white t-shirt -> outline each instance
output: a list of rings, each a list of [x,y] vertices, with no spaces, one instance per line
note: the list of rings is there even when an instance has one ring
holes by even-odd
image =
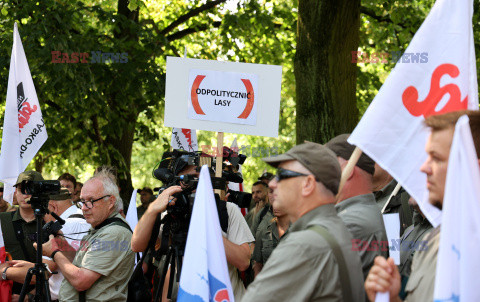
[[[62,233],[66,236],[71,238],[65,238],[70,245],[77,250],[78,250],[82,238],[87,235],[87,231],[91,228],[91,225],[87,223],[85,219],[81,218],[67,218],[74,214],[82,214],[81,210],[80,210],[75,206],[73,205],[67,209],[60,217],[66,221],[62,228]],[[64,278],[63,274],[57,269],[58,274],[52,274],[49,280],[50,289],[51,295],[51,300],[57,300],[61,284]]]
[[[240,211],[237,205],[230,202],[226,202],[228,215],[228,227],[226,235],[222,230],[223,237],[224,236],[231,242],[235,244],[240,245],[246,243],[253,243],[255,240],[246,221]],[[245,293],[245,288],[242,281],[239,276],[236,267],[229,263],[227,263],[233,292],[234,294],[235,301],[240,301]]]

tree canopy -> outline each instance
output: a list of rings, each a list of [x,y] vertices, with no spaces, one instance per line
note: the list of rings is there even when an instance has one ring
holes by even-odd
[[[271,154],[285,151],[295,144],[298,134],[314,130],[296,124],[296,83],[293,64],[297,47],[297,35],[305,34],[297,30],[298,6],[307,1],[257,0],[180,0],[176,1],[156,0],[108,0],[102,1],[66,0],[10,1],[0,3],[0,91],[5,100],[12,43],[13,23],[17,22],[25,51],[41,106],[49,137],[31,166],[54,179],[64,172],[70,172],[84,181],[98,165],[112,165],[118,168],[123,197],[128,199],[133,187],[161,185],[151,175],[152,169],[170,145],[171,129],[163,126],[166,56],[183,56],[185,47],[189,58],[283,65],[279,138],[270,138],[238,135],[239,148],[250,157],[242,169],[248,186],[268,167],[260,159]],[[342,59],[353,65],[351,52],[388,53],[404,50],[432,7],[434,0],[395,1],[391,0],[361,1],[355,8],[360,18],[358,28],[358,49],[342,49]],[[386,63],[356,64],[356,86],[349,93],[356,97],[357,114],[349,115],[349,125],[355,125],[373,98],[395,64],[390,55]],[[216,133],[199,131],[199,145],[216,145]],[[479,4],[475,2],[474,24],[475,48],[479,54]],[[94,63],[104,53],[117,54],[123,63],[114,60]],[[87,63],[75,62],[73,53],[88,53]],[[318,19],[318,28],[327,27],[329,18]],[[229,146],[236,134],[226,134],[225,145]],[[325,5],[326,1],[310,1],[310,5]],[[323,139],[339,134],[337,128]],[[0,112],[4,111],[5,102],[1,101]],[[1,115],[0,126],[4,125]],[[336,28],[343,23],[335,23]]]

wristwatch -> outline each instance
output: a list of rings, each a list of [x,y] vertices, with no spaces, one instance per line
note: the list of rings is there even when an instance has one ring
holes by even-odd
[[[6,273],[8,268],[10,267],[8,266],[7,266],[2,273],[2,277],[1,277],[3,281],[6,281],[7,279],[7,273]]]

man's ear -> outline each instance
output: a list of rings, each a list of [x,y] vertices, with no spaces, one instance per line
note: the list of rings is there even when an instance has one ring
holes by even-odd
[[[313,175],[311,176],[309,175],[302,183],[302,194],[303,196],[307,196],[311,194],[315,191],[316,187],[316,181]]]
[[[115,206],[116,201],[116,197],[113,195],[111,195],[110,202],[110,209],[113,209]]]

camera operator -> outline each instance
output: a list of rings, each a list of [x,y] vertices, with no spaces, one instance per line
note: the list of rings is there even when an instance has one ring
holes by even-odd
[[[30,264],[23,265],[17,261],[6,263],[0,265],[1,280],[14,280],[12,291],[13,295],[12,301],[15,301],[20,293],[28,270],[32,266],[36,259],[36,252],[33,246],[33,242],[28,237],[28,235],[36,233],[36,224],[34,212],[30,203],[28,202],[32,196],[21,193],[22,185],[22,181],[40,181],[44,180],[41,174],[35,171],[24,171],[18,177],[15,186],[15,193],[19,208],[14,212],[10,212],[0,213],[0,219],[5,247],[6,251],[9,252],[13,260],[21,260],[30,262]],[[53,267],[53,262],[44,259],[43,262],[47,263],[48,267]],[[31,284],[35,284],[35,276],[33,276]],[[18,266],[11,266],[17,262]]]
[[[50,236],[50,240],[43,245],[43,254],[53,259],[65,278],[60,287],[59,297],[60,301],[125,301],[127,297],[127,286],[134,267],[134,254],[129,248],[132,234],[126,222],[117,211],[117,203],[121,202],[118,187],[107,172],[98,172],[85,183],[81,191],[81,198],[79,204],[87,223],[91,225],[90,233],[83,238],[81,248],[76,253],[68,244],[63,237],[56,237]]]
[[[226,202],[226,208],[228,215],[228,227],[226,232],[222,231],[223,239],[231,283],[234,294],[236,300],[240,300],[245,292],[244,286],[238,274],[237,270],[244,271],[249,267],[252,244],[254,240],[246,222],[237,206],[230,202]],[[136,226],[132,239],[132,250],[136,252],[141,252],[145,250],[152,232],[153,225],[158,215],[166,210],[167,206],[174,205],[176,200],[171,196],[182,191],[182,186],[171,186],[162,192],[153,203],[151,203],[143,216]],[[191,165],[187,165],[177,175],[193,175],[197,177],[199,174],[196,170],[196,166]]]

